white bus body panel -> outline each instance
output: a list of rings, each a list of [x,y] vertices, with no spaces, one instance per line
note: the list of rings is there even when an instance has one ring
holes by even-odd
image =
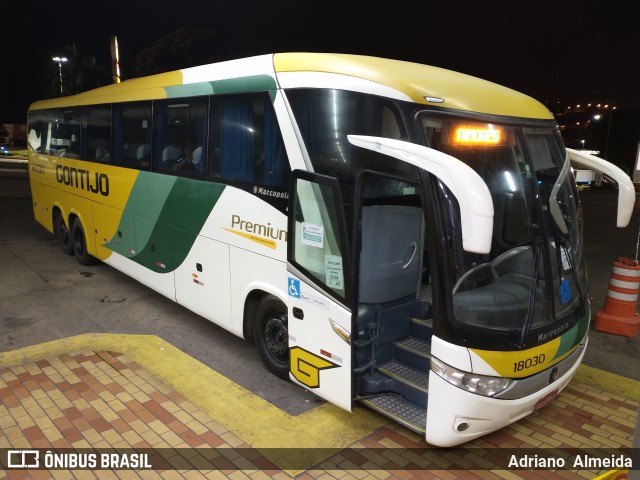
[[[515,400],[503,400],[474,394],[463,390],[447,382],[432,371],[429,376],[429,392],[427,418],[426,441],[432,444],[444,447],[455,446],[474,439],[500,429],[532,413],[538,403],[547,397],[549,401],[569,383],[581,362],[585,349],[578,360],[564,376],[531,395]],[[465,432],[458,431],[458,427],[463,424],[469,425]]]
[[[431,338],[431,355],[440,360],[457,369],[468,372],[473,372],[470,353],[467,348],[449,343],[433,335]]]
[[[273,105],[273,107],[277,117],[280,131],[289,160],[291,170],[299,169],[304,170],[308,169],[305,162],[300,143],[292,120],[293,116],[290,112],[287,102],[281,91],[277,90]]]
[[[228,61],[188,68],[181,70],[183,77],[183,84],[189,84],[214,81],[219,80],[225,80],[240,77],[244,77],[260,75],[268,75],[274,77],[273,54],[266,54],[252,57]]]
[[[298,296],[288,295],[289,314],[288,319],[290,356],[292,354],[290,378],[296,383],[336,405],[348,411],[352,411],[351,383],[352,379],[352,363],[351,342],[347,342],[338,335],[332,326],[333,322],[350,334],[352,313],[338,304],[327,295],[317,290],[303,280],[289,273],[287,281],[290,286],[290,279],[300,280],[300,292],[294,292]],[[291,314],[294,308],[299,308],[305,313],[302,320]]]
[[[146,267],[129,259],[113,251],[107,262],[110,265],[143,284],[172,300],[176,302],[175,293],[175,281],[173,272],[165,273],[157,273],[152,271]]]
[[[243,327],[245,303],[247,297],[253,290],[259,290],[276,296],[286,305],[286,294],[284,289],[287,283],[286,263],[239,248],[231,246],[230,251],[229,264],[233,273],[231,277],[230,300],[231,304],[232,326],[228,329],[240,337],[244,336]],[[249,321],[254,320],[250,317]]]
[[[221,275],[226,275],[232,284],[224,291],[229,305],[229,323],[222,325],[237,335],[243,336],[244,309],[246,297],[252,290],[257,289],[276,295],[286,304],[285,288],[286,284],[287,219],[284,214],[255,195],[237,188],[227,186],[217,202],[203,228],[201,235],[217,240],[228,249],[228,253],[222,256],[218,266]],[[218,319],[211,319],[211,314],[206,317],[218,324]]]
[[[198,236],[184,261],[175,271],[176,298],[177,302],[205,318],[231,331],[231,307],[229,257],[229,246],[202,236]]]
[[[285,215],[258,197],[238,188],[227,186],[214,207],[201,232],[203,236],[265,256],[285,262],[287,246],[286,239],[287,219]],[[231,271],[235,272],[237,267],[242,268],[250,268],[251,264],[238,266],[230,265]]]

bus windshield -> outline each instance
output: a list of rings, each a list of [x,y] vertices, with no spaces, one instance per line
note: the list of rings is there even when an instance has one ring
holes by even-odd
[[[462,247],[459,219],[454,202],[449,202],[443,215],[447,236],[444,254],[447,259],[444,273],[451,291],[450,306],[453,337],[464,338],[465,345],[483,349],[483,343],[490,341],[493,349],[499,343],[505,348],[522,347],[544,342],[569,329],[584,315],[584,298],[586,283],[579,204],[562,143],[554,125],[528,127],[504,124],[482,123],[475,120],[437,116],[426,114],[419,118],[428,146],[449,154],[471,166],[485,181],[491,193],[494,206],[494,222],[492,248],[488,255],[465,252]]]

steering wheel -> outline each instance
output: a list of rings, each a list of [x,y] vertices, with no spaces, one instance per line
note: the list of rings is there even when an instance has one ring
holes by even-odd
[[[464,281],[470,276],[474,273],[484,268],[489,268],[492,275],[493,281],[496,281],[499,277],[498,273],[497,273],[493,264],[489,262],[485,262],[477,265],[473,267],[466,272],[460,277],[456,283],[453,288],[453,293],[455,294]]]
[[[531,246],[530,242],[526,242],[522,244],[514,247],[502,253],[493,259],[490,263],[495,267],[497,267],[505,261],[531,250]]]

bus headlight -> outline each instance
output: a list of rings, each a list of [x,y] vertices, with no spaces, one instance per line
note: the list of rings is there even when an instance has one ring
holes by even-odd
[[[448,382],[457,387],[475,394],[491,397],[505,390],[512,384],[513,380],[506,378],[481,375],[466,372],[458,370],[432,357],[431,360],[431,370]]]

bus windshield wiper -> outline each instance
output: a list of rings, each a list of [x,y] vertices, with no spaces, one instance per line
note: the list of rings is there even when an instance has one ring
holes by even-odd
[[[529,301],[525,323],[522,330],[519,346],[522,349],[526,344],[526,340],[529,334],[533,320],[536,300],[537,296],[538,276],[541,254],[544,242],[537,230],[537,226],[535,226],[536,232],[532,247],[534,251],[534,262],[532,274],[532,278],[530,290]]]

